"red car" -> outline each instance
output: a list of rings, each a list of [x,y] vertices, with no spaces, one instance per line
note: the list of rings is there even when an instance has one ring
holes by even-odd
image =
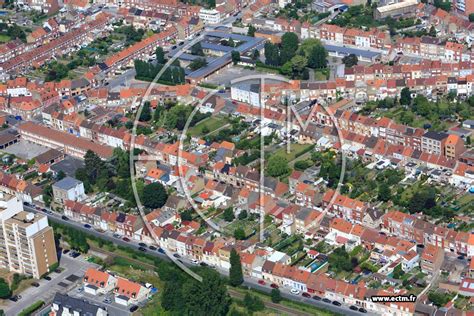
[[[258,280],[258,284],[263,285],[265,285],[266,284],[264,280]]]
[[[277,284],[273,283],[270,285],[272,288],[278,289],[279,287]]]
[[[304,293],[303,291],[302,296],[307,298],[311,298],[311,295],[309,293],[305,292]]]
[[[129,242],[131,240],[129,238],[125,237],[123,237],[122,240],[126,242]]]

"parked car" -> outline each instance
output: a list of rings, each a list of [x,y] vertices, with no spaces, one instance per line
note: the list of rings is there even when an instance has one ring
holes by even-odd
[[[110,304],[112,301],[110,297],[106,297],[103,301],[103,303]]]
[[[367,313],[367,310],[363,308],[359,308],[359,312],[363,313]]]
[[[138,245],[142,247],[146,247],[145,248],[148,246],[144,243],[142,242],[141,241]]]
[[[172,255],[174,256],[172,257],[178,258],[182,257],[178,254],[176,253]],[[160,249],[161,249],[161,248],[160,247]]]
[[[70,219],[66,216],[64,215],[63,214],[61,218],[66,221],[67,221]]]
[[[149,249],[154,251],[158,249],[154,246],[150,245],[149,248]]]
[[[126,242],[130,242],[130,239],[126,237],[123,237],[122,240]]]
[[[134,311],[138,310],[138,306],[136,305],[132,305],[134,306],[130,307],[129,311],[132,312],[136,312]]]
[[[303,291],[302,296],[307,298],[311,298],[311,295],[309,293],[305,292],[304,293]]]
[[[117,238],[121,238],[121,235],[117,233],[115,233],[114,232],[113,237]]]
[[[341,306],[342,304],[341,303],[337,301],[333,301],[332,304],[336,306]]]
[[[66,254],[70,252],[70,250],[68,249],[63,249],[63,252],[61,253]]]
[[[13,295],[15,296],[12,296],[8,299],[14,302],[17,302],[19,299],[18,295]]]
[[[195,259],[192,259],[191,262],[196,265],[200,264],[199,263],[199,261]]]
[[[84,287],[80,287],[76,290],[80,293],[84,291]]]
[[[161,248],[159,248],[158,251],[159,252],[163,254],[165,254],[165,250],[164,250]]]
[[[48,281],[51,281],[52,280],[50,276],[44,276],[43,278]]]
[[[296,289],[292,288],[290,291],[291,293],[295,295],[299,295],[300,293],[300,291]]]
[[[315,295],[311,298],[318,301],[322,300],[321,299],[321,297],[316,295]]]
[[[269,286],[272,288],[278,289],[279,287],[277,284],[273,283]]]
[[[349,307],[351,310],[358,311],[358,307],[353,305],[352,305]]]
[[[200,266],[207,267],[208,265],[208,264],[204,262],[200,262]]]
[[[328,298],[323,298],[322,301],[326,303],[331,303],[331,300],[327,299]]]
[[[143,247],[140,247],[137,249],[143,252],[146,252],[147,250],[147,249]]]
[[[91,229],[92,227],[92,226],[88,224],[84,224],[84,227],[87,229]]]
[[[38,287],[41,285],[37,282],[33,282],[30,284],[34,287]]]
[[[258,284],[263,285],[265,285],[267,283],[263,280],[258,280]]]

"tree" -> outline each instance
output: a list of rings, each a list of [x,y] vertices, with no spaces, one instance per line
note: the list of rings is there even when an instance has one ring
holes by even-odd
[[[280,303],[282,299],[282,297],[279,289],[277,288],[273,288],[271,292],[271,299],[273,303]]]
[[[296,55],[290,60],[292,72],[294,76],[301,76],[301,75],[306,67],[308,62],[307,58],[303,56],[299,55]]]
[[[229,207],[225,209],[223,214],[224,220],[228,222],[232,222],[235,218],[234,214],[233,209],[232,207]]]
[[[390,188],[387,183],[383,183],[379,186],[378,191],[378,200],[385,202],[389,200],[391,196],[391,192]]]
[[[245,307],[246,307],[249,312],[255,312],[259,311],[264,310],[265,306],[263,302],[259,297],[252,295],[251,294],[247,292],[244,297],[244,298],[243,302]]]
[[[233,50],[231,53],[231,56],[233,64],[235,65],[241,60],[240,53],[237,51]]]
[[[308,65],[310,68],[317,69],[322,69],[327,68],[327,56],[328,54],[324,46],[320,45],[315,45],[311,50],[308,57]]]
[[[346,56],[342,59],[342,61],[348,69],[358,64],[358,57],[354,54],[350,54]]]
[[[404,87],[401,91],[400,98],[400,104],[403,105],[410,105],[412,100],[411,93],[410,89],[408,87]]]
[[[246,234],[244,229],[241,227],[239,227],[234,230],[234,238],[238,240],[244,240],[246,238]]]
[[[206,60],[207,59],[202,58],[198,58],[194,60],[189,64],[189,68],[194,71],[201,68],[206,66],[208,64]]]
[[[351,259],[343,246],[339,248],[337,248],[328,256],[328,260],[330,268],[330,269],[337,272],[344,271],[352,271],[353,269],[353,265]]]
[[[266,42],[264,46],[265,56],[265,63],[268,65],[275,66],[279,66],[282,64],[280,58],[280,54],[279,49],[276,45],[269,42]]]
[[[163,48],[158,46],[155,51],[156,61],[159,64],[165,64],[165,56]]]
[[[144,102],[140,115],[139,120],[139,121],[143,122],[147,122],[151,120],[152,116],[151,115],[151,111],[150,102],[148,101]]]
[[[49,207],[51,204],[51,203],[53,196],[53,192],[51,184],[47,185],[43,188],[42,197],[45,204],[45,205]]]
[[[11,291],[8,284],[5,279],[1,278],[0,279],[0,298],[5,299],[10,297],[11,295]]]
[[[238,286],[242,284],[244,280],[243,279],[243,275],[240,257],[235,248],[232,248],[230,255],[230,261],[229,280],[229,284],[232,286]]]
[[[469,14],[469,20],[470,22],[474,22],[474,13],[470,13],[472,14]]]
[[[393,271],[393,278],[396,279],[400,279],[404,274],[403,270],[402,269],[401,264],[400,264],[396,266]]]
[[[231,300],[227,292],[226,284],[217,272],[209,269],[207,269],[199,273],[203,278],[203,283],[190,278],[183,286],[182,292],[183,294],[181,304],[184,308],[182,315],[197,315],[218,316],[225,315],[228,313],[231,302]]]
[[[277,155],[273,155],[269,158],[266,170],[267,175],[273,177],[278,177],[288,173],[290,170],[287,159],[284,157]]]
[[[193,45],[191,49],[191,53],[192,55],[205,56],[200,42],[199,42],[194,45]]]
[[[449,0],[434,0],[433,6],[434,5],[436,7],[448,12],[451,10],[451,2],[450,4]]]
[[[256,61],[260,56],[260,53],[258,49],[255,49],[253,52],[252,56],[252,60]]]
[[[145,186],[143,192],[143,204],[145,207],[153,209],[162,207],[167,201],[168,195],[165,189],[161,183],[155,182]]]
[[[296,34],[292,32],[287,32],[282,36],[281,41],[281,64],[283,64],[292,59],[295,55],[298,48],[299,42],[299,40]]]
[[[435,29],[434,25],[432,25],[429,30],[429,31],[428,35],[432,37],[436,37],[437,33],[436,28]]]
[[[253,25],[249,25],[248,28],[247,36],[254,37],[255,35],[256,29]]]
[[[183,298],[182,288],[171,282],[166,282],[164,286],[161,301],[161,306],[166,310],[170,311],[174,311],[178,313],[183,311],[184,308],[182,300]]]
[[[248,214],[246,210],[243,210],[239,213],[238,218],[239,220],[243,220],[247,218]]]

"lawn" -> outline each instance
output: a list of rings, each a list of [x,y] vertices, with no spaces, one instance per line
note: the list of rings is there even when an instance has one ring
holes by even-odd
[[[289,154],[287,151],[287,147],[286,145],[281,147],[272,153],[272,155],[279,155],[285,158],[289,161],[291,161],[300,156],[301,152],[302,152],[312,147],[314,145],[308,144],[291,144],[290,146],[290,150]]]
[[[2,34],[0,34],[0,43],[5,43],[10,41],[11,39],[8,35]]]
[[[201,121],[197,124],[195,126],[191,127],[188,129],[188,133],[192,136],[203,136],[212,132],[228,123],[227,119],[221,116],[217,116],[213,117],[210,117]],[[207,133],[203,133],[203,129],[207,129],[208,131]]]

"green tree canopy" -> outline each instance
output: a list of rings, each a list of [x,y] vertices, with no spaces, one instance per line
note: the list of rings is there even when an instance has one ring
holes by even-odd
[[[273,155],[268,159],[268,163],[266,168],[266,172],[268,176],[274,177],[278,177],[288,173],[290,170],[287,159],[286,158],[279,155]]]
[[[238,286],[242,284],[244,280],[243,279],[243,275],[240,257],[236,250],[233,247],[230,254],[230,261],[229,280],[229,284],[232,286]]]
[[[163,185],[159,182],[155,182],[145,186],[143,192],[143,204],[145,207],[153,209],[162,207],[167,201],[168,195]]]

